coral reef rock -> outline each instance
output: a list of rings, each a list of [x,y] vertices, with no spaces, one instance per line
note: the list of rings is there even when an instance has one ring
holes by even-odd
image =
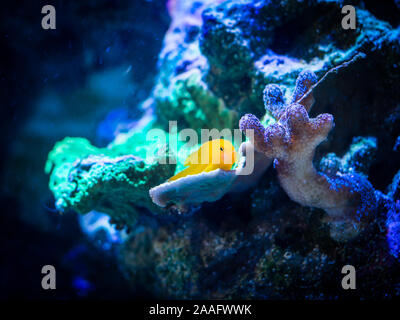
[[[357,30],[343,30],[341,25],[343,1],[251,0],[201,1],[169,0],[168,5],[171,21],[159,58],[159,70],[154,87],[144,104],[154,112],[154,127],[167,130],[169,120],[177,120],[179,129],[224,128],[235,129],[242,115],[241,129],[254,128],[253,146],[263,156],[256,166],[262,178],[253,180],[242,191],[240,179],[233,180],[231,173],[214,172],[165,185],[166,194],[158,203],[163,206],[172,200],[195,202],[204,196],[215,195],[212,203],[205,201],[194,214],[152,214],[161,208],[152,203],[148,191],[166,181],[178,168],[145,163],[143,169],[139,169],[140,148],[125,148],[132,144],[121,141],[121,134],[113,141],[123,150],[111,156],[103,150],[94,153],[89,145],[82,146],[83,155],[60,155],[51,173],[51,187],[57,200],[87,191],[83,198],[92,204],[102,194],[111,202],[111,207],[100,202],[101,209],[114,217],[125,217],[124,210],[135,210],[140,216],[127,239],[120,247],[119,263],[132,287],[143,287],[158,297],[173,298],[335,299],[342,298],[388,298],[400,295],[399,233],[398,178],[392,179],[399,170],[400,154],[394,147],[400,134],[400,93],[399,89],[400,30],[395,21],[394,10],[384,13],[368,2],[356,1]],[[355,265],[357,272],[357,290],[343,290],[341,286],[343,265]],[[205,177],[224,177],[226,184],[207,183]],[[90,167],[82,167],[76,159],[86,159]],[[94,188],[86,188],[94,173]],[[137,200],[128,206],[128,201],[141,198],[141,209]],[[211,189],[195,193],[198,186]],[[58,178],[61,184],[58,190],[54,183]],[[104,169],[97,168],[97,163],[104,163]],[[84,205],[86,209],[94,209],[95,205]],[[269,165],[274,158],[276,170]],[[69,182],[69,175],[79,184]],[[143,148],[145,143],[132,143]]]
[[[316,148],[327,136],[334,125],[332,114],[321,114],[313,119],[309,118],[307,110],[311,108],[310,98],[301,99],[315,81],[308,81],[316,77],[309,73],[304,72],[299,75],[292,100],[294,103],[286,106],[281,91],[272,85],[267,85],[264,91],[264,100],[266,107],[271,109],[275,114],[279,114],[280,121],[265,128],[253,114],[247,114],[240,119],[240,129],[244,132],[250,129],[255,130],[253,142],[259,152],[264,152],[267,157],[275,159],[275,166],[277,170],[280,183],[291,199],[305,206],[310,206],[324,209],[328,214],[331,227],[331,236],[336,240],[346,240],[355,236],[362,230],[364,225],[370,222],[369,217],[374,214],[376,207],[375,191],[370,183],[362,176],[356,173],[344,174],[339,172],[329,175],[317,171],[312,163]],[[296,102],[304,103],[304,106]]]
[[[108,214],[119,228],[124,225],[133,226],[142,210],[157,212],[157,208],[151,201],[148,195],[148,190],[173,174],[176,165],[161,164],[157,161],[147,162],[137,156],[129,155],[120,156],[117,147],[109,149],[100,149],[92,146],[86,139],[78,138],[67,138],[62,141],[58,142],[50,154],[46,166],[46,172],[51,174],[49,185],[56,199],[56,208],[61,211],[72,210],[84,214],[94,210]]]

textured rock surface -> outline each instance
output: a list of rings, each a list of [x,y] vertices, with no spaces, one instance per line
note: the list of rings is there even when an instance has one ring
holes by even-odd
[[[374,15],[360,3],[357,9],[358,22],[356,31],[340,29],[341,3],[337,1],[274,1],[234,1],[220,3],[208,2],[170,1],[170,13],[173,21],[164,41],[164,47],[160,55],[158,78],[148,104],[155,111],[157,125],[168,129],[168,120],[177,120],[180,128],[236,128],[240,117],[249,112],[261,119],[260,128],[274,123],[280,117],[279,108],[270,109],[268,105],[277,106],[283,98],[300,96],[305,89],[295,84],[298,74],[305,69],[313,71],[320,79],[329,69],[346,61],[361,50],[366,56],[336,73],[331,73],[313,92],[316,102],[309,114],[312,120],[318,114],[330,113],[319,119],[328,126],[313,147],[324,139],[314,156],[314,165],[320,163],[320,171],[350,175],[352,180],[342,182],[358,184],[357,174],[370,181],[376,190],[373,195],[376,208],[371,222],[364,225],[361,233],[343,244],[332,239],[325,211],[294,203],[284,192],[273,169],[267,170],[256,188],[238,194],[228,194],[217,202],[206,204],[191,214],[178,216],[173,214],[153,215],[143,211],[140,220],[121,249],[120,262],[132,286],[142,285],[158,296],[182,298],[238,298],[331,299],[352,297],[381,298],[399,296],[400,271],[398,258],[399,208],[395,201],[398,179],[392,180],[398,170],[399,156],[393,148],[400,133],[399,92],[399,60],[400,56],[399,29],[393,27],[393,15]],[[357,290],[343,292],[340,286],[342,277],[341,270],[346,263],[357,267]],[[268,83],[276,93],[274,103],[267,103],[267,115],[263,103],[263,90]],[[335,120],[335,129],[328,135],[332,115]],[[313,100],[301,101],[308,112]],[[381,193],[392,183],[388,195]],[[352,140],[360,136],[369,138]]]
[[[283,2],[279,1],[230,1],[219,4],[207,5],[207,1],[198,6],[198,2],[188,5],[185,14],[177,14],[164,42],[164,48],[160,57],[160,76],[154,91],[156,99],[157,112],[162,119],[182,119],[182,126],[199,127],[200,123],[209,126],[216,120],[208,116],[213,113],[203,111],[207,106],[192,98],[192,106],[197,112],[187,110],[188,100],[182,98],[176,83],[194,74],[202,79],[194,85],[197,89],[222,100],[224,106],[229,110],[242,112],[251,112],[260,117],[264,111],[259,102],[265,83],[276,83],[290,87],[289,91],[293,90],[298,73],[304,69],[313,70],[319,77],[330,68],[341,63],[353,55],[356,50],[365,50],[377,56],[370,62],[380,64],[379,59],[383,49],[377,50],[378,41],[388,50],[389,56],[385,56],[385,67],[395,72],[397,67],[394,57],[398,51],[398,45],[391,46],[390,42],[394,42],[399,31],[391,31],[390,24],[376,19],[366,10],[358,10],[358,30],[344,32],[337,21],[341,21],[341,6],[339,1],[306,1],[299,4],[296,0]],[[219,117],[226,127],[231,127],[236,122],[224,121],[224,117]],[[392,60],[386,62],[390,55]],[[197,114],[197,118],[190,115]]]
[[[369,170],[372,163],[376,156],[377,148],[378,148],[376,138],[372,137],[355,137],[353,140],[348,152],[343,157],[339,158],[333,153],[328,154],[322,158],[319,165],[319,169],[323,172],[329,175],[337,174],[337,172],[346,173],[356,172],[360,174],[368,175]]]
[[[320,170],[347,173],[357,173],[369,178],[376,187],[384,190],[398,170],[397,156],[391,151],[399,134],[399,120],[396,109],[400,99],[395,87],[398,80],[399,31],[362,9],[358,10],[358,29],[354,32],[343,32],[337,22],[341,19],[339,3],[332,1],[286,2],[282,6],[280,1],[229,1],[204,10],[202,14],[203,22],[191,43],[197,53],[189,59],[182,56],[169,65],[185,65],[178,74],[164,71],[165,56],[161,56],[161,73],[167,84],[157,83],[157,89],[161,88],[183,74],[193,72],[202,74],[201,86],[223,100],[226,108],[242,115],[246,112],[251,112],[260,117],[265,113],[261,102],[265,84],[277,83],[280,89],[287,87],[283,94],[287,99],[295,90],[296,76],[304,69],[314,71],[319,78],[331,68],[347,60],[359,49],[366,53],[366,57],[329,76],[314,91],[316,103],[311,113],[318,114],[328,112],[334,116],[336,125],[334,131],[315,154],[316,164],[321,160]],[[161,222],[127,241],[122,257],[128,270],[145,270],[142,265],[136,267],[136,259],[147,260],[153,290],[163,296],[173,297],[252,298],[307,298],[316,299],[358,296],[367,297],[393,296],[398,294],[395,283],[399,281],[398,263],[390,253],[389,246],[396,248],[396,242],[387,243],[386,215],[392,199],[377,191],[376,196],[378,203],[373,223],[367,225],[362,235],[344,244],[339,244],[331,239],[324,212],[295,204],[289,200],[270,168],[255,190],[236,196],[226,196],[216,203],[206,205],[192,215]],[[340,291],[341,267],[350,262],[357,267],[359,288],[356,293]],[[174,108],[173,112],[156,102],[157,111],[160,117],[182,118],[182,108]],[[186,117],[182,125],[197,127],[196,123]],[[391,224],[391,234],[397,235],[397,224]],[[361,135],[371,137],[356,139],[348,150],[354,136]],[[266,118],[262,119],[262,125],[274,123]],[[141,282],[138,277],[131,276],[132,283]],[[378,174],[385,165],[386,176]],[[146,254],[139,250],[142,246],[148,248]]]
[[[152,203],[148,194],[149,189],[161,183],[173,175],[176,166],[172,164],[161,164],[156,161],[147,162],[142,158],[132,155],[118,155],[129,150],[141,149],[137,144],[140,140],[141,134],[135,134],[123,144],[115,144],[110,148],[95,148],[84,138],[66,138],[62,141],[58,142],[50,154],[45,168],[47,173],[51,174],[49,186],[56,199],[56,209],[61,211],[74,210],[82,214],[95,210],[101,212],[107,213],[118,227],[134,225],[140,213],[146,210],[154,212],[159,212],[157,207]],[[145,155],[146,151],[153,146],[144,147],[141,153]]]

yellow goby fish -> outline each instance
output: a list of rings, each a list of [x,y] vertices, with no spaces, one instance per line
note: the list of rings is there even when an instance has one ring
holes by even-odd
[[[167,181],[173,181],[189,175],[198,174],[202,172],[209,172],[217,169],[230,170],[236,161],[237,155],[235,148],[230,141],[222,139],[216,139],[203,143],[199,149],[188,156],[183,165],[189,167],[173,176]]]

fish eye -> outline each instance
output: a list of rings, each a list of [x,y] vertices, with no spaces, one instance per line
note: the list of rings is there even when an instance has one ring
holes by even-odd
[[[225,151],[224,150],[221,146],[220,149],[221,151]]]

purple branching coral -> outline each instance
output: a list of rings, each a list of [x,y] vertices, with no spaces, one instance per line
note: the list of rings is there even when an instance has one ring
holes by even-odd
[[[338,241],[348,240],[359,234],[368,223],[376,207],[374,188],[363,176],[356,174],[344,174],[339,172],[329,175],[317,171],[312,162],[316,148],[327,136],[334,126],[334,120],[332,114],[321,114],[314,118],[309,118],[308,113],[314,101],[312,90],[315,86],[317,79],[314,73],[309,71],[302,71],[298,77],[292,99],[290,104],[286,104],[279,86],[271,84],[267,85],[264,91],[264,100],[266,109],[279,120],[274,124],[264,127],[256,116],[248,113],[241,118],[239,126],[242,132],[250,129],[254,129],[254,138],[252,142],[257,150],[264,153],[267,157],[275,159],[274,165],[277,171],[280,183],[290,198],[304,206],[310,206],[324,209],[327,213],[330,226],[331,237]]]

